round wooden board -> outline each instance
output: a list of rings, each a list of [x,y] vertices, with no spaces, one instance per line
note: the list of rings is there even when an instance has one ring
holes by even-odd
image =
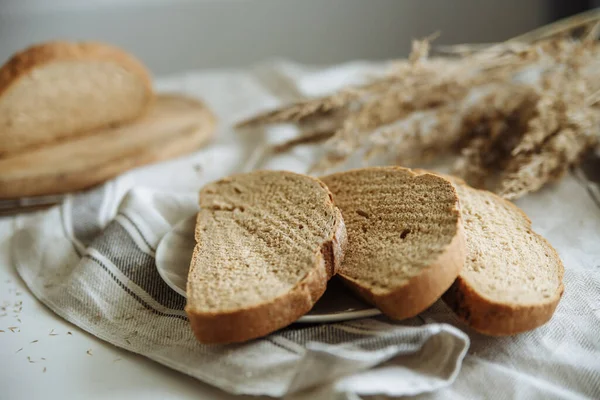
[[[158,95],[153,105],[146,115],[131,123],[117,127],[99,130],[87,135],[12,156],[0,158],[0,198],[16,198],[32,196],[58,194],[84,189],[106,181],[128,170],[147,164],[172,158],[195,151],[212,137],[217,119],[210,110],[198,100],[180,95]]]

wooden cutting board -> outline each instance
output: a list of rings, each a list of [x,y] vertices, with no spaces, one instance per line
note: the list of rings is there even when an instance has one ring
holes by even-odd
[[[195,151],[212,137],[216,122],[216,118],[206,106],[197,100],[179,95],[158,95],[154,104],[147,114],[138,120],[123,126],[103,129],[90,134],[16,155],[0,158],[0,198],[16,198],[41,195],[59,194],[87,188],[108,180],[126,171],[142,165],[172,158]]]

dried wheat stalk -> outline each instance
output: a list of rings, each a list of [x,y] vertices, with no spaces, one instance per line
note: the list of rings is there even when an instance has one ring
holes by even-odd
[[[591,148],[598,144],[600,128],[600,46],[596,40],[599,24],[588,24],[599,19],[597,13],[580,18],[585,24],[583,37],[573,38],[553,24],[539,34],[543,39],[527,43],[512,41],[468,53],[465,46],[459,48],[460,57],[429,58],[430,40],[415,41],[410,58],[396,62],[386,76],[359,87],[349,88],[330,96],[310,100],[257,116],[240,124],[240,127],[279,123],[296,123],[303,133],[297,138],[278,147],[281,151],[302,143],[324,142],[325,156],[312,168],[316,172],[323,172],[344,162],[357,151],[364,151],[366,161],[382,156],[392,156],[397,164],[411,165],[448,152],[457,153],[454,172],[475,186],[484,187],[491,182],[500,182],[493,188],[504,197],[513,199],[539,189],[546,183],[559,178]]]

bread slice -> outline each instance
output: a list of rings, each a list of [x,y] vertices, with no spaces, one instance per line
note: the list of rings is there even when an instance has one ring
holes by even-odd
[[[459,179],[453,179],[460,199],[467,246],[467,256],[465,265],[454,285],[444,294],[443,299],[459,317],[474,329],[484,334],[498,336],[515,334],[533,329],[545,323],[551,318],[563,292],[564,267],[555,249],[541,236],[535,233],[527,216],[515,205],[490,192],[471,188]]]
[[[150,163],[162,161],[195,151],[212,138],[216,121],[216,117],[207,106],[197,99],[180,95],[159,94],[146,114],[132,122],[115,128],[98,129],[92,133],[9,156],[0,158],[0,199],[59,194],[88,188],[112,178],[128,170]]]
[[[408,169],[397,167],[359,169],[335,174],[321,178],[333,193],[335,203],[342,211],[348,234],[348,248],[343,262],[338,271],[339,276],[364,299],[374,305],[391,318],[403,319],[415,316],[433,304],[450,286],[459,274],[465,259],[465,247],[457,194],[451,183],[435,175],[418,175]]]
[[[196,233],[197,244],[194,251],[187,286],[187,301],[186,310],[196,337],[201,343],[226,343],[241,342],[266,335],[295,321],[310,310],[324,292],[329,278],[334,275],[342,258],[346,240],[346,233],[341,213],[333,204],[331,193],[321,181],[307,176],[281,171],[258,171],[250,173],[235,175],[207,185],[200,192],[200,211],[198,215]]]
[[[144,113],[152,99],[151,79],[146,68],[132,56],[119,49],[103,43],[86,42],[82,43],[50,42],[31,47],[13,56],[0,70],[0,156],[16,153],[34,147],[64,139],[99,128],[111,126],[135,119]]]

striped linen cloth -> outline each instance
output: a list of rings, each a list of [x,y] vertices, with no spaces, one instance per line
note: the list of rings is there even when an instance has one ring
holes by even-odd
[[[300,325],[290,327],[263,339],[240,345],[214,346],[201,345],[194,338],[184,311],[185,299],[167,286],[157,272],[154,255],[159,240],[177,221],[195,211],[194,196],[177,196],[140,189],[129,191],[119,203],[119,185],[117,181],[84,194],[67,198],[64,204],[24,222],[13,238],[13,259],[19,273],[35,296],[60,316],[103,340],[151,359],[232,393],[263,394],[277,397],[313,389],[309,394],[328,397],[332,391],[346,395],[385,393],[395,395],[416,394],[446,386],[455,379],[469,343],[468,335],[447,324],[425,324],[418,318],[399,325],[381,318],[312,326]],[[387,373],[374,379],[364,371],[383,368]]]

